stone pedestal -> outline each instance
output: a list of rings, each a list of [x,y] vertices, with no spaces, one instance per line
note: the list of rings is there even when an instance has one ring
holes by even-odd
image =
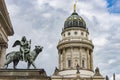
[[[11,69],[0,69],[0,80],[50,80],[50,77],[47,76],[45,71],[43,70],[45,69],[15,69],[17,70]]]

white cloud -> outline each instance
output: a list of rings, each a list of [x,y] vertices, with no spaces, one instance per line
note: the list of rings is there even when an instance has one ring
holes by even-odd
[[[114,59],[112,59],[108,61],[108,64],[112,64],[116,62],[116,60]]]
[[[106,38],[102,37],[103,36],[99,36],[93,39],[94,45],[101,47],[103,47],[106,43],[107,45],[107,41]]]
[[[16,5],[14,2],[10,3],[9,4],[10,0],[6,0],[8,8],[15,33],[15,35],[14,36],[9,38],[9,47],[7,51],[8,52],[12,50],[14,50],[11,46],[15,40],[20,39],[23,35],[27,36],[28,39],[32,39],[32,50],[34,47],[34,45],[39,44],[43,46],[44,48],[43,52],[39,55],[36,61],[36,65],[40,67],[44,67],[47,71],[49,75],[51,75],[55,66],[57,66],[58,62],[57,60],[58,56],[56,47],[57,45],[57,43],[60,38],[60,32],[61,32],[64,25],[64,20],[69,16],[70,16],[73,11],[73,3],[75,2],[68,0],[38,0],[32,1],[34,0],[28,2],[33,4],[28,7],[28,4],[24,5]],[[105,76],[106,75],[105,73],[111,74],[111,70],[108,69],[115,67],[112,65],[108,65],[115,63],[116,60],[112,59],[115,57],[110,57],[113,55],[116,56],[120,56],[116,51],[118,50],[120,46],[118,44],[120,40],[119,36],[120,28],[119,29],[120,21],[120,15],[118,14],[111,14],[109,13],[107,8],[107,4],[105,0],[90,0],[92,1],[86,0],[78,0],[77,5],[77,11],[85,20],[87,24],[87,28],[89,29],[90,35],[90,39],[91,37],[95,46],[94,53],[96,53],[94,57],[96,57],[94,61],[95,62],[95,66],[97,65],[101,67],[101,69]],[[111,56],[109,52],[111,50],[117,54],[115,54],[111,53]],[[17,2],[21,2],[22,4],[22,0],[18,0]],[[117,67],[116,70],[118,70]],[[115,50],[112,49],[114,48]],[[102,61],[104,62],[99,62]],[[108,63],[110,64],[105,64]]]
[[[49,13],[45,13],[42,15],[46,18],[50,18],[52,15]]]
[[[9,6],[8,10],[9,8],[9,13],[13,16],[14,16],[20,12],[20,7],[19,7],[16,5],[13,5]]]
[[[120,80],[120,74],[115,74],[115,80]],[[113,76],[109,79],[112,80],[113,80]]]

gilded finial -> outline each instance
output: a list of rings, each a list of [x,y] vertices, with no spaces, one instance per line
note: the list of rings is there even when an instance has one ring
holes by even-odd
[[[76,2],[74,5],[74,12],[76,12]]]

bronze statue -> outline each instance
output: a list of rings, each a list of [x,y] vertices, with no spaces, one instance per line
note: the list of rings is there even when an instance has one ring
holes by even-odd
[[[25,60],[24,54],[25,56],[25,54],[30,52],[31,45],[31,41],[30,39],[29,43],[24,35],[21,40],[22,41],[16,40],[12,47],[16,47],[18,44],[20,47],[20,53],[22,54],[20,54],[23,61]]]
[[[40,52],[42,51],[43,47],[41,46],[35,46],[35,49],[32,51],[30,51],[31,45],[31,40],[29,41],[26,40],[25,36],[23,36],[21,41],[17,40],[17,42],[16,40],[13,46],[14,47],[18,45],[20,45],[20,51],[13,51],[7,54],[6,57],[6,62],[4,66],[4,68],[7,68],[10,63],[13,62],[13,67],[15,70],[18,63],[21,59],[22,62],[23,60],[27,62],[28,64],[27,68],[29,69],[31,65],[35,68],[37,67],[35,66],[34,62]]]
[[[6,56],[6,58],[7,60],[4,66],[6,69],[10,63],[13,62],[13,66],[15,70],[16,68],[16,67],[19,61],[23,59],[21,57],[20,53],[21,55],[20,51],[15,51],[8,53]],[[32,64],[35,69],[36,67],[34,63],[34,61],[40,52],[42,51],[43,47],[39,46],[35,46],[35,49],[28,54],[25,55],[26,59],[28,63],[27,69],[28,68],[29,69]]]
[[[98,66],[95,70],[95,74],[93,75],[97,76],[101,76]]]
[[[77,68],[77,73],[81,73],[79,72],[80,68],[80,67],[77,63],[76,70]]]
[[[53,75],[56,75],[54,76],[58,75],[59,71],[60,70],[56,67]]]

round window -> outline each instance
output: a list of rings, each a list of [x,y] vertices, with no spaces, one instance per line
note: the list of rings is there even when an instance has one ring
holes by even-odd
[[[81,35],[83,35],[83,32],[81,32]]]
[[[75,32],[73,33],[76,35],[79,33]]]
[[[70,35],[70,32],[68,32],[68,35]]]
[[[65,38],[65,33],[64,36]]]

